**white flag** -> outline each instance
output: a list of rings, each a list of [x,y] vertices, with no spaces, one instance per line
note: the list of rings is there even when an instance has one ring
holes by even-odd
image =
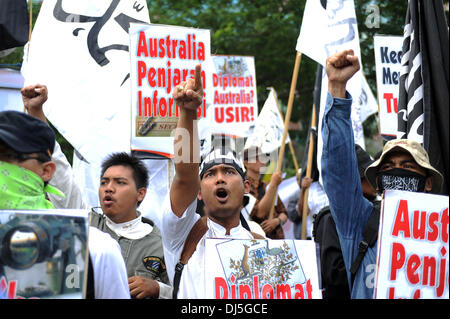
[[[301,29],[296,49],[303,54],[307,55],[314,60],[324,66],[322,77],[322,87],[320,113],[318,119],[318,166],[320,171],[320,161],[323,143],[321,136],[322,121],[326,100],[328,84],[325,68],[326,58],[338,52],[348,49],[353,49],[355,55],[361,60],[357,22],[353,0],[331,0],[325,1],[311,0],[307,0]],[[371,115],[378,112],[378,104],[365,79],[361,69],[347,82],[347,91],[352,95],[353,99],[352,112],[351,116],[355,142],[365,149],[362,123]]]
[[[248,149],[252,147],[259,147],[263,153],[267,154],[272,152],[281,146],[284,127],[284,123],[283,118],[279,110],[277,103],[275,91],[272,87],[270,93],[256,121],[254,129],[252,133],[248,138],[245,144],[245,149]],[[289,143],[289,136],[287,136],[285,142]]]
[[[22,70],[26,85],[38,83],[45,84],[49,90],[49,97],[43,108],[47,117],[58,130],[74,147],[84,159],[74,156],[73,162],[74,178],[82,191],[84,199],[89,206],[98,206],[98,189],[100,178],[100,166],[103,159],[112,152],[130,152],[131,126],[131,98],[129,41],[128,28],[132,22],[150,23],[146,0],[100,0],[96,1],[82,0],[47,0],[43,3],[33,31],[28,52],[26,47]]]
[[[308,56],[325,67],[326,58],[338,52],[348,49],[353,49],[356,55],[361,59],[358,30],[353,0],[328,0],[326,8],[323,5],[324,1],[312,0],[307,0],[301,29],[296,48],[299,52]],[[361,114],[358,116],[362,122],[370,116],[378,111],[377,103],[361,70],[348,82],[347,89],[354,98],[354,103],[358,103]],[[327,84],[323,87],[329,87]]]
[[[322,6],[322,1],[316,0],[307,0],[304,11],[300,33],[297,43],[296,50],[309,57],[324,66],[328,55],[325,45],[325,41],[328,37],[327,33],[328,29],[327,15],[326,8]]]
[[[26,84],[40,83],[47,85],[49,92],[48,100],[44,106],[46,115],[59,131],[89,163],[99,162],[109,153],[116,151],[130,151],[130,145],[130,69],[129,42],[128,29],[131,22],[150,23],[146,0],[101,0],[97,1],[79,0],[47,0],[43,3],[32,34],[28,56],[24,60],[23,72]]]

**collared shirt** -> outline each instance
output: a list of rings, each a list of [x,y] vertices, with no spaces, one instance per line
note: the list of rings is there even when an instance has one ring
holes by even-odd
[[[352,99],[348,93],[346,99],[334,98],[328,93],[326,107],[324,113],[322,132],[323,146],[321,175],[323,180],[323,186],[330,202],[331,213],[335,222],[347,271],[349,286],[351,290],[351,297],[355,299],[368,299],[373,298],[377,245],[370,247],[366,253],[352,285],[351,281],[350,268],[358,253],[358,246],[362,238],[362,231],[373,209],[373,204],[363,196],[356,158],[352,125],[350,116],[351,112]]]
[[[253,235],[240,224],[236,227],[231,229],[229,235],[226,235],[226,229],[222,226],[209,219],[207,221],[208,230],[199,242],[195,251],[184,268],[182,274],[177,297],[180,299],[203,299],[208,297],[205,294],[206,289],[205,270],[205,238],[212,238],[249,239],[253,239]],[[165,202],[165,208],[162,220],[162,234],[165,258],[169,277],[173,284],[175,266],[178,262],[187,237],[195,223],[200,219],[200,215],[196,213],[197,200],[195,200],[189,205],[181,217],[176,216],[171,209],[170,199],[170,195],[168,195]]]

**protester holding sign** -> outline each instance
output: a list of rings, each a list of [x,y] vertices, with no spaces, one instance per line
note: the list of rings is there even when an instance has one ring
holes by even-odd
[[[242,165],[231,150],[217,149],[213,150],[208,154],[199,167],[200,146],[197,130],[197,107],[202,104],[203,94],[201,74],[201,68],[199,64],[195,70],[195,77],[183,82],[173,90],[173,97],[180,109],[180,114],[175,135],[175,163],[176,173],[166,202],[167,208],[163,215],[162,228],[163,242],[169,275],[173,280],[175,298],[206,298],[205,291],[205,265],[204,261],[205,247],[205,238],[253,239],[253,234],[242,226],[240,219],[240,212],[243,206],[244,193],[249,192],[249,183],[245,178]],[[197,198],[204,201],[205,217],[201,218],[196,212]]]
[[[328,57],[326,67],[328,78],[328,96],[324,116],[322,132],[324,141],[322,160],[322,174],[325,190],[330,201],[331,213],[336,224],[347,272],[352,298],[373,298],[373,283],[377,249],[375,245],[378,227],[374,205],[363,196],[354,148],[354,144],[350,117],[352,98],[346,90],[347,81],[359,70],[360,66],[358,59],[350,49]],[[442,184],[442,175],[430,165],[426,151],[418,143],[408,140],[393,140],[386,144],[380,158],[366,169],[366,176],[370,182],[379,193],[389,189],[399,189],[418,192],[439,192]],[[367,221],[376,219],[374,235],[369,243],[364,235]]]

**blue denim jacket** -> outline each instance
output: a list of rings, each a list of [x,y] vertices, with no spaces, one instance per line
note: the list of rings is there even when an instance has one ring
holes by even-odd
[[[335,222],[346,267],[352,299],[372,299],[374,290],[377,244],[368,249],[354,280],[351,286],[350,268],[358,253],[358,246],[362,238],[362,231],[373,209],[373,204],[363,196],[360,178],[358,171],[351,118],[352,98],[348,92],[345,99],[334,98],[328,93],[322,126],[323,149],[322,158],[322,175],[323,185],[330,203],[331,212]]]

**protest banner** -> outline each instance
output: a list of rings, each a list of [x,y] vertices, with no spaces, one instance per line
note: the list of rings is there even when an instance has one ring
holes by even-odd
[[[88,211],[80,210],[48,210],[34,211],[18,210],[12,211],[0,210],[0,299],[8,299],[43,298],[58,299],[62,298],[78,299],[85,298],[88,250],[87,245],[88,219]]]
[[[444,181],[442,187],[441,194],[449,194],[448,185],[450,178],[450,156],[449,147],[450,137],[448,120],[449,116],[449,67],[450,63],[449,46],[449,31],[447,15],[448,10],[444,6],[445,2],[439,1],[410,0],[407,7],[403,38],[401,69],[399,84],[398,115],[398,127],[397,138],[414,140],[422,144],[429,155],[430,164],[444,175]]]
[[[297,42],[297,51],[302,52],[320,64],[325,67],[326,59],[336,53],[350,49],[354,50],[354,55],[358,57],[361,65],[361,70],[356,73],[347,83],[347,90],[352,96],[353,100],[351,117],[355,143],[359,144],[365,150],[364,134],[362,123],[371,115],[378,111],[377,103],[369,86],[364,76],[361,58],[359,35],[354,2],[353,0],[331,1],[327,1],[307,0],[303,17],[301,29]],[[320,112],[316,114],[318,121],[317,157],[319,172],[321,169],[321,163],[323,143],[321,133],[322,127],[322,123],[328,91],[328,79],[325,68],[323,67],[320,104]]]
[[[449,201],[448,196],[400,191],[386,191],[384,197],[384,204],[381,212],[378,245],[377,265],[376,269],[374,297],[378,299],[449,299],[448,237],[449,217],[448,211]]]
[[[205,266],[206,292],[207,298],[220,299],[321,299],[321,293],[318,282],[318,274],[314,242],[310,241],[280,240],[237,240],[207,239],[205,245]]]
[[[48,87],[48,99],[44,106],[45,114],[50,121],[65,138],[89,163],[98,166],[108,153],[130,151],[130,89],[129,38],[128,34],[130,22],[150,23],[146,1],[136,0],[89,1],[47,0],[43,2],[33,30],[29,47],[25,52],[22,70],[26,85],[41,83]]]
[[[374,36],[374,43],[375,61],[379,110],[380,133],[384,139],[388,140],[397,138],[398,118],[398,103],[402,50],[403,38],[399,36]]]
[[[212,76],[213,103],[211,108],[208,112],[208,116],[212,117],[211,121],[211,134],[221,134],[239,137],[247,137],[251,132],[250,128],[253,126],[256,120],[258,111],[256,88],[256,77],[254,57],[244,56],[234,56],[212,55],[212,60],[214,68]]]
[[[173,138],[172,133],[176,126],[179,114],[179,108],[174,102],[172,91],[176,86],[194,76],[196,65],[210,63],[210,31],[206,30],[173,26],[149,24],[132,24],[130,28],[131,92],[132,107],[131,140],[131,150],[140,151],[161,155],[167,158],[173,157]],[[203,104],[198,108],[198,119],[205,119],[207,106],[206,94],[211,83],[211,78],[208,74],[210,67],[204,67],[201,74],[203,86],[204,98]]]
[[[26,47],[21,71],[25,79],[24,85],[45,84],[49,90],[48,99],[43,107],[46,117],[75,149],[73,173],[74,179],[79,186],[88,205],[98,206],[98,189],[100,177],[101,163],[107,155],[116,152],[130,152],[131,129],[130,70],[129,37],[128,33],[130,22],[150,23],[146,0],[134,0],[91,1],[85,0],[72,1],[66,0],[47,0],[42,3],[32,34],[30,43]]]

